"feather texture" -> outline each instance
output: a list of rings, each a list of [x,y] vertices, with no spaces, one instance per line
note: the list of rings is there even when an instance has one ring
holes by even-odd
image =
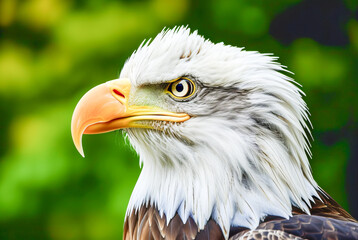
[[[229,239],[232,240],[303,240],[303,238],[287,233],[283,231],[277,230],[272,230],[260,229],[258,230],[246,231],[239,234]]]
[[[189,217],[185,224],[177,213],[167,224],[165,216],[160,216],[159,212],[156,208],[143,206],[137,211],[132,211],[125,221],[123,239],[126,240],[132,240],[136,239],[141,240],[160,240],[164,239],[173,240],[180,239],[195,240],[193,239],[201,240],[212,239],[219,240],[224,239],[221,229],[214,220],[210,219],[203,230],[199,230],[193,219]]]
[[[325,239],[334,240],[349,240],[358,239],[358,223],[349,222],[317,216],[309,215],[297,215],[288,219],[274,220],[260,224],[256,230],[251,231],[249,230],[241,232],[231,238],[231,240],[252,239],[269,239],[263,234],[274,236],[278,237],[273,239],[300,239],[321,240]],[[251,238],[247,238],[247,236],[252,236]]]
[[[308,215],[301,211],[292,210],[294,215],[287,219],[275,216],[268,216],[259,224],[257,228],[252,230],[240,227],[233,227],[230,231],[230,240],[244,240],[248,239],[259,240],[275,240],[279,239],[286,240],[313,239],[338,239],[343,240],[358,239],[358,222],[353,218],[331,198],[324,192],[320,194],[321,200],[316,198],[312,204],[311,213],[313,215]],[[184,224],[178,213],[167,223],[165,216],[161,216],[158,210],[154,207],[148,207],[142,206],[138,211],[134,211],[127,217],[124,227],[124,240],[131,240],[135,239],[144,240],[150,239],[155,240],[169,239],[208,240],[218,240],[225,239],[224,234],[219,226],[213,219],[209,219],[203,230],[199,230],[197,225],[190,216]]]
[[[325,192],[321,189],[320,188],[319,199],[315,197],[315,201],[310,210],[311,215],[315,215],[339,220],[344,221],[357,222],[357,220],[355,219],[346,211],[333,199]],[[296,207],[293,207],[293,214],[296,215],[300,214],[304,214],[304,212]]]

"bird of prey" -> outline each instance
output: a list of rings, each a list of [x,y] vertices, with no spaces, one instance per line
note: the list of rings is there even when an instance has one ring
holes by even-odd
[[[303,93],[292,79],[286,75],[287,71],[273,56],[219,43],[215,44],[186,27],[177,27],[173,29],[165,29],[152,40],[143,42],[125,63],[118,79],[106,82],[90,90],[81,99],[75,109],[72,120],[72,137],[78,150],[83,156],[82,135],[102,133],[124,128],[131,144],[139,155],[142,170],[131,196],[126,213],[123,240],[140,239],[211,239],[358,239],[358,222],[319,187],[312,176],[309,163],[310,154],[308,109],[302,98]]]

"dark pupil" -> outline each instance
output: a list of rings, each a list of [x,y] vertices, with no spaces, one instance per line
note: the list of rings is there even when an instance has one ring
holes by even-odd
[[[182,83],[180,83],[176,85],[176,91],[179,92],[183,91],[184,87]]]

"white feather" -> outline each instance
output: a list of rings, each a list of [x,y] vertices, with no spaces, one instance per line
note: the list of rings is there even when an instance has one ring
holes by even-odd
[[[249,92],[246,100],[249,107],[235,114],[235,119],[227,119],[224,112],[210,115],[200,114],[201,107],[205,107],[205,102],[198,105],[186,103],[188,111],[200,112],[183,124],[170,124],[165,126],[165,130],[135,129],[128,129],[129,140],[139,154],[142,165],[142,171],[133,192],[128,206],[127,215],[134,209],[138,209],[144,204],[154,205],[166,216],[167,224],[177,212],[185,223],[190,215],[202,230],[209,218],[214,218],[227,238],[230,226],[241,226],[254,229],[266,215],[274,215],[289,218],[293,204],[309,214],[310,201],[317,195],[318,186],[312,177],[308,160],[309,150],[307,121],[308,117],[307,107],[301,96],[302,92],[295,85],[295,81],[280,72],[287,72],[284,67],[275,62],[276,58],[269,55],[246,51],[241,48],[224,45],[223,43],[215,44],[184,27],[168,30],[164,30],[150,42],[143,43],[139,48],[127,61],[119,77],[131,79],[134,89],[144,85],[162,83],[186,75],[194,76],[208,87],[232,87]],[[280,139],[268,129],[257,125],[252,118],[253,114],[280,131]],[[179,103],[175,106],[158,101],[158,104],[169,109],[185,109]]]

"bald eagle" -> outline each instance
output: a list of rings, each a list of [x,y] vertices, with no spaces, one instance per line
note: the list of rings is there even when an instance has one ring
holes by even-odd
[[[308,159],[310,155],[308,110],[302,98],[303,93],[294,81],[284,73],[289,72],[273,56],[219,43],[215,44],[184,26],[171,29],[164,29],[151,41],[143,42],[125,63],[118,79],[104,83],[92,89],[83,96],[74,110],[71,127],[74,144],[83,156],[82,135],[102,133],[120,129],[124,129],[132,145],[139,155],[142,170],[130,199],[126,213],[123,239],[274,239],[358,239],[358,223],[326,193],[319,187],[312,176]]]

